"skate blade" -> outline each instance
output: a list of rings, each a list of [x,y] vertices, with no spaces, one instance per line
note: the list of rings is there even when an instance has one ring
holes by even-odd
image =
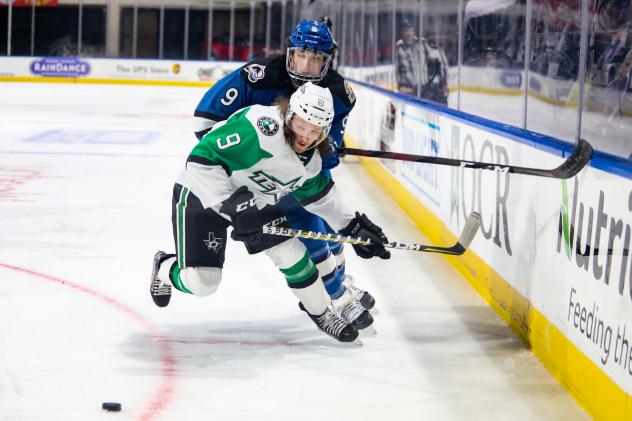
[[[354,341],[351,342],[341,343],[344,347],[353,348],[357,348],[365,346],[358,336]]]
[[[335,345],[336,347],[345,348],[359,348],[364,346],[363,342],[361,341],[359,335],[354,341],[348,342],[335,341]]]
[[[366,328],[359,330],[360,335],[363,337],[373,337],[377,335],[377,332],[375,328],[371,325]]]
[[[373,308],[369,310],[371,314],[375,316],[375,315],[379,315],[380,313],[379,309],[377,308],[379,307],[374,306]]]

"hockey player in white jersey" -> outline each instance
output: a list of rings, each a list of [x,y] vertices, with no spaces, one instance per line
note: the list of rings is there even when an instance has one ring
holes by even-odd
[[[250,254],[264,251],[283,274],[289,287],[300,301],[299,305],[322,331],[343,342],[354,341],[359,331],[373,321],[359,320],[353,312],[367,313],[360,304],[357,309],[349,308],[339,314],[332,305],[315,265],[311,261],[304,245],[295,238],[278,237],[262,233],[262,225],[285,221],[283,215],[268,212],[283,195],[292,194],[305,209],[323,218],[330,226],[341,234],[371,238],[372,245],[354,245],[355,252],[363,258],[378,257],[386,259],[391,255],[382,245],[388,241],[382,230],[362,214],[348,210],[332,180],[321,174],[322,163],[319,148],[329,147],[326,140],[334,116],[332,95],[328,89],[307,82],[290,97],[289,104],[266,106],[255,105],[239,110],[226,120],[215,125],[191,151],[185,167],[175,184],[172,205],[172,217],[176,254],[155,253],[150,292],[156,305],[163,307],[169,304],[172,286],[183,292],[204,297],[215,292],[221,280],[226,247],[227,226],[233,225],[232,238],[244,242]]]

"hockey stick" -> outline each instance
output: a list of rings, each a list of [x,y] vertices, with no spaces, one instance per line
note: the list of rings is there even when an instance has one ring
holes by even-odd
[[[630,249],[626,248],[621,249],[617,249],[609,248],[604,250],[597,248],[591,249],[589,248],[583,252],[581,252],[578,249],[576,253],[584,257],[587,257],[591,255],[597,255],[603,252],[605,255],[622,256],[626,256],[626,260],[630,253]]]
[[[447,247],[443,247],[411,243],[392,242],[384,244],[385,248],[438,253],[452,255],[462,255],[469,246],[480,226],[481,222],[481,218],[479,212],[472,212],[468,217],[459,239],[454,245]],[[372,244],[371,240],[354,237],[318,232],[291,229],[278,227],[264,226],[263,233],[281,236],[301,238],[323,241],[332,241],[334,242],[367,245]]]
[[[579,139],[578,143],[569,157],[559,166],[553,169],[543,169],[531,168],[501,164],[497,164],[430,156],[407,154],[403,153],[369,150],[350,148],[338,148],[340,155],[351,155],[408,161],[460,167],[469,168],[490,170],[500,172],[531,175],[553,178],[565,179],[570,178],[577,174],[589,161],[592,155],[593,148],[585,139]]]

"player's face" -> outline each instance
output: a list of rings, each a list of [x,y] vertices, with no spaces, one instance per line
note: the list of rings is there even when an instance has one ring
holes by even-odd
[[[316,76],[320,75],[326,60],[326,56],[321,53],[317,53],[302,49],[297,48],[292,51],[292,60],[291,65],[294,72],[304,76]]]
[[[311,148],[316,141],[320,139],[323,131],[322,127],[311,123],[296,115],[290,121],[289,127],[294,133],[294,140],[292,144],[292,149],[297,153],[302,153]]]

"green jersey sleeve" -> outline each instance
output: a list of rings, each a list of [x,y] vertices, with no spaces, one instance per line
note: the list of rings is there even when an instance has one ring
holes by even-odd
[[[255,166],[261,159],[273,157],[270,153],[261,148],[258,134],[252,124],[245,116],[251,107],[247,107],[232,115],[223,125],[219,125],[203,137],[190,154],[188,161],[195,162],[206,165],[221,165],[229,176],[235,171],[241,170]]]
[[[333,180],[329,179],[321,173],[305,181],[300,188],[296,190],[292,193],[297,201],[303,206],[305,206],[311,203],[318,201],[328,194],[334,184]]]

